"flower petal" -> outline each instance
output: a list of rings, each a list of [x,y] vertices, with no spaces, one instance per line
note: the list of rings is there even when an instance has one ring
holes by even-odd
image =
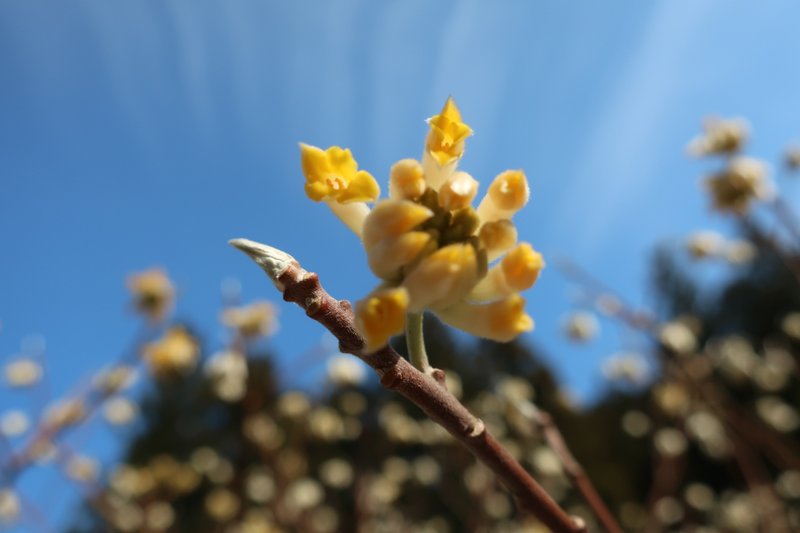
[[[386,280],[395,280],[399,275],[402,268],[414,261],[431,240],[432,236],[427,232],[412,231],[393,238],[382,240],[367,250],[368,261],[371,269],[379,278]]]
[[[486,304],[475,304],[462,302],[445,309],[436,310],[436,314],[447,324],[477,336],[501,342],[507,342],[516,338],[519,334],[533,330],[534,324],[532,318],[524,312],[525,300],[518,293],[501,300]]]
[[[501,219],[509,219],[529,201],[530,191],[526,177],[522,170],[508,170],[498,175],[493,181],[477,210],[482,222],[490,222]]]
[[[403,282],[409,293],[409,308],[411,312],[420,312],[426,308],[446,307],[464,298],[478,281],[478,259],[474,246],[459,243],[443,247],[426,257],[408,274]]]
[[[382,240],[398,236],[411,230],[416,226],[429,219],[434,214],[431,210],[421,205],[405,200],[385,200],[376,204],[365,221],[363,234],[364,246],[368,249]]]
[[[425,191],[426,185],[422,165],[414,159],[408,158],[399,161],[393,165],[390,171],[390,187],[389,195],[391,199],[399,199],[414,200],[420,197]]]
[[[402,332],[405,324],[408,302],[408,294],[403,287],[394,287],[375,290],[363,300],[356,303],[355,310],[355,321],[357,329],[365,339],[364,353],[371,353],[387,344],[391,337]]]
[[[504,257],[502,261],[490,268],[487,275],[477,284],[468,297],[469,301],[485,302],[498,300],[529,288],[535,283],[544,264],[541,254],[533,250],[530,244],[522,243]]]

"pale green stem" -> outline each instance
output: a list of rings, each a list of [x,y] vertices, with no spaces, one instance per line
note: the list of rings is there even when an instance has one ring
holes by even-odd
[[[414,367],[426,374],[430,373],[430,367],[424,343],[423,328],[423,313],[408,313],[406,319],[406,342],[410,360]]]

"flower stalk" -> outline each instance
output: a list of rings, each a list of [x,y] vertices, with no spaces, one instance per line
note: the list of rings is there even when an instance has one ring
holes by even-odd
[[[245,239],[235,239],[229,243],[249,255],[268,275],[283,295],[283,300],[295,303],[304,309],[309,317],[323,325],[338,339],[340,352],[356,355],[376,371],[384,388],[395,391],[410,400],[447,431],[491,470],[512,494],[520,510],[532,514],[555,533],[584,532],[587,528],[582,520],[569,516],[487,429],[483,422],[471,413],[432,376],[417,369],[387,345],[371,353],[364,353],[365,339],[356,329],[353,309],[349,302],[335,299],[323,289],[316,274],[307,271],[291,256],[277,249]],[[419,341],[423,339],[419,328]]]
[[[408,313],[406,323],[406,340],[410,361],[414,367],[426,374],[431,374],[431,369],[424,343],[423,324],[423,313]]]

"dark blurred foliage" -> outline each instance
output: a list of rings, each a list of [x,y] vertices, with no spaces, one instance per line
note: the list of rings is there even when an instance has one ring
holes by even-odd
[[[758,256],[746,266],[735,267],[722,282],[709,285],[681,250],[665,247],[656,252],[652,277],[659,319],[651,326],[635,325],[649,342],[661,374],[644,387],[615,387],[591,409],[574,409],[553,376],[540,362],[536,349],[517,342],[505,345],[456,337],[434,319],[426,320],[426,340],[433,364],[448,371],[449,385],[569,512],[585,517],[592,530],[598,530],[594,517],[532,422],[520,414],[519,403],[531,400],[553,416],[571,450],[626,531],[791,531],[800,525],[800,463],[797,408],[800,397],[797,360],[800,336],[788,318],[800,308],[800,292],[789,254],[751,225],[744,234],[758,246]],[[142,402],[143,430],[129,443],[121,461],[82,509],[72,531],[183,531],[190,532],[353,531],[540,531],[538,524],[516,514],[511,499],[484,468],[409,402],[380,388],[374,379],[348,379],[333,375],[311,391],[286,391],[270,365],[272,355],[249,350],[247,393],[238,401],[221,401],[205,372],[197,371],[185,378],[157,381]]]

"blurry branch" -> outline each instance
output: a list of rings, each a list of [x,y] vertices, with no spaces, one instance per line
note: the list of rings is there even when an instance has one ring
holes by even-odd
[[[641,331],[654,341],[665,373],[672,371],[678,375],[719,418],[726,427],[726,432],[733,444],[733,455],[745,483],[755,500],[759,502],[758,512],[767,531],[788,531],[784,507],[775,493],[769,479],[769,474],[756,450],[762,451],[775,465],[788,469],[797,468],[800,454],[793,446],[769,428],[747,418],[737,408],[723,388],[709,378],[711,372],[696,372],[689,368],[691,361],[665,344],[660,337],[660,324],[648,314],[633,310],[611,290],[579,266],[567,260],[558,261],[558,267],[566,277],[580,284],[596,296],[612,297],[616,305],[611,309],[604,309],[605,314],[620,321],[633,329]],[[662,458],[656,467],[650,499],[652,506],[660,495],[672,493],[679,485],[682,469],[667,458]],[[742,216],[741,221],[754,233],[758,241],[772,248],[796,276],[796,271],[777,243],[764,235],[751,219]],[[709,354],[700,348],[696,356],[710,358]]]
[[[450,393],[433,378],[415,368],[388,345],[372,354],[362,354],[364,340],[356,331],[350,302],[337,300],[323,289],[316,274],[307,271],[291,256],[277,249],[245,239],[235,239],[229,243],[249,255],[267,274],[287,301],[295,303],[304,309],[309,317],[323,325],[338,339],[340,352],[357,356],[376,371],[384,388],[395,391],[410,400],[466,447],[493,472],[513,495],[519,508],[534,515],[554,532],[578,532],[587,530],[581,519],[571,518],[490,433],[482,421],[474,416]]]
[[[518,411],[537,426],[549,446],[557,455],[568,477],[590,507],[601,525],[608,533],[622,533],[621,527],[602,499],[586,474],[582,466],[574,457],[570,451],[561,433],[552,418],[550,414],[540,409],[530,401],[520,401],[515,404]]]
[[[0,466],[0,481],[10,486],[14,484],[18,477],[41,456],[48,453],[59,453],[57,441],[65,436],[68,432],[85,423],[91,418],[95,411],[120,390],[123,386],[110,386],[100,383],[90,383],[87,388],[65,399],[61,405],[66,408],[66,415],[60,420],[49,417],[46,411],[40,418],[32,436],[19,450],[14,451],[8,442],[10,453]],[[147,338],[146,331],[142,330],[135,338],[130,346],[110,368],[109,372],[116,370],[132,370],[138,362],[141,349]]]

